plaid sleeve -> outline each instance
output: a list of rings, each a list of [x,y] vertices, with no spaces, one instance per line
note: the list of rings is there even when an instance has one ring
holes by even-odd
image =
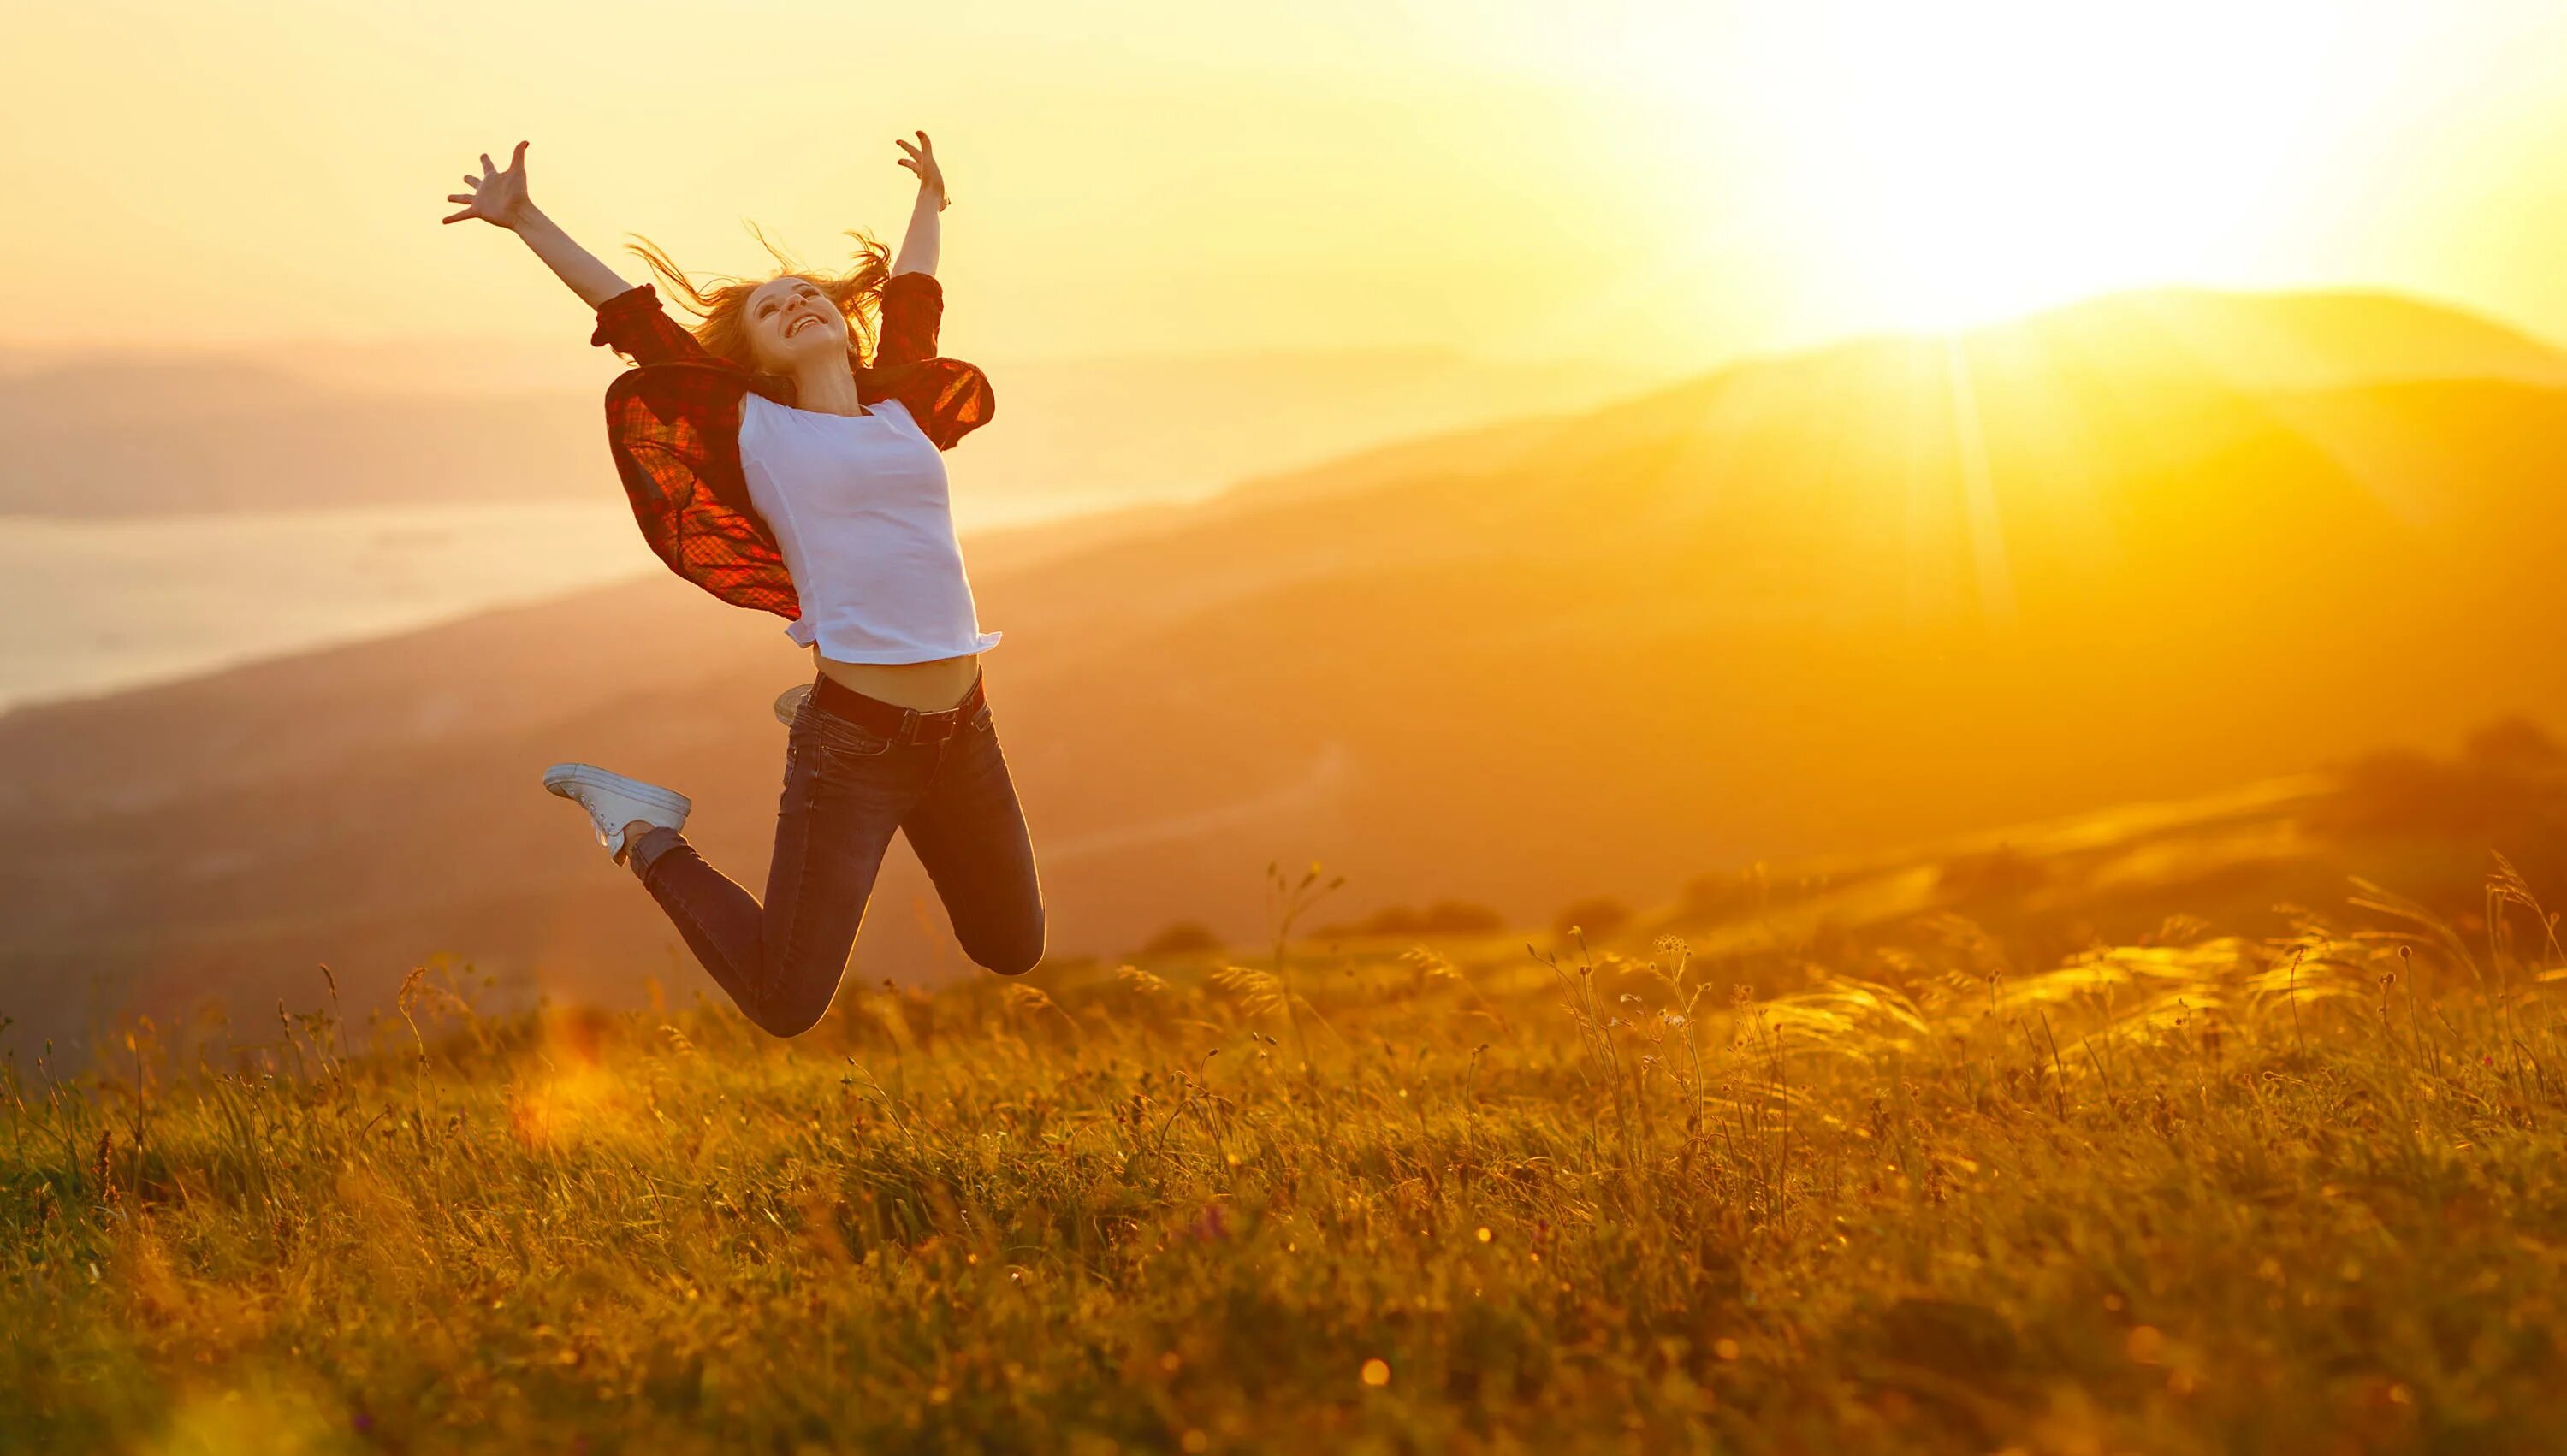
[[[685,361],[715,362],[691,333],[667,315],[652,285],[644,284],[607,300],[597,311],[597,325],[590,342],[594,346],[608,347],[638,365]]]
[[[943,305],[942,285],[935,275],[921,271],[893,275],[885,285],[881,301],[880,332],[873,363],[880,368],[936,358]]]
[[[976,365],[939,357],[900,371],[900,382],[893,392],[940,450],[953,448],[965,435],[987,423],[995,415],[995,395],[986,376]]]

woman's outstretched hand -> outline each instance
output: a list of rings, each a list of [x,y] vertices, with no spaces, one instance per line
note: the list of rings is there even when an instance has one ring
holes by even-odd
[[[446,224],[476,217],[510,231],[590,307],[602,307],[607,301],[632,290],[632,286],[566,233],[529,200],[523,163],[528,143],[520,141],[506,169],[498,168],[487,153],[481,154],[481,176],[465,175],[466,192],[449,194],[446,200],[464,205],[441,220]]]
[[[469,191],[447,195],[446,201],[464,204],[460,210],[442,218],[446,224],[476,217],[512,231],[530,208],[523,160],[529,143],[518,142],[509,164],[504,170],[495,166],[488,152],[480,155],[482,174],[477,177],[467,174],[463,180]]]
[[[907,140],[895,139],[896,144],[908,154],[897,163],[913,171],[919,176],[922,189],[933,191],[939,197],[939,211],[950,203],[941,169],[933,153],[932,142],[924,131],[914,133],[919,143],[914,146]]]

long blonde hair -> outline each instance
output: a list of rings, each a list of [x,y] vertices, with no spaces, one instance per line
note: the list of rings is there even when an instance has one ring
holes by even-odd
[[[853,265],[841,273],[807,270],[750,222],[747,229],[778,263],[778,271],[761,280],[712,275],[700,285],[657,244],[641,236],[628,250],[640,256],[676,299],[700,319],[690,330],[711,353],[743,369],[756,369],[745,312],[747,299],[759,286],[787,275],[812,283],[831,299],[848,321],[850,364],[861,369],[871,364],[877,338],[881,292],[891,273],[890,250],[865,231],[849,230],[846,235],[857,243]]]

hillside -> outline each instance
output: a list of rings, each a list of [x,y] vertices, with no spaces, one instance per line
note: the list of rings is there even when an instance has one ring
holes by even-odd
[[[2231,386],[2253,389],[2310,389],[2433,379],[2499,380],[2549,387],[2567,386],[2567,365],[2553,348],[2498,321],[2449,305],[2383,292],[2320,292],[2274,295],[2188,289],[2114,295],[2058,311],[2034,326],[2053,340],[2079,340],[2115,352],[2126,369],[2153,358],[2160,370],[2181,374],[2203,371]]]
[[[2506,713],[2567,722],[2567,666],[2542,649],[2567,590],[2544,558],[2567,446],[2567,401],[2515,338],[2411,303],[2223,300],[2217,316],[2343,359],[2324,382],[2300,362],[2259,386],[2097,321],[2153,306],[2127,300],[1943,341],[1876,340],[1747,365],[1581,415],[1410,444],[1084,534],[1066,550],[1017,545],[979,574],[985,621],[1009,634],[989,670],[1041,854],[1057,953],[1117,955],[1179,918],[1245,936],[1259,923],[1262,866],[1317,858],[1350,875],[1346,913],[1455,897],[1532,920],[1590,890],[1649,902],[1724,866],[1883,847],[2306,770],[2390,743],[2444,744]],[[644,967],[681,976],[674,939],[533,780],[546,761],[581,756],[684,786],[709,854],[752,874],[764,861],[781,737],[764,705],[804,671],[775,629],[665,581],[129,697],[0,718],[0,798],[18,828],[0,847],[0,968],[53,1025],[136,993],[160,1006],[218,989],[259,1005],[322,959],[377,993],[423,956],[447,951],[576,996],[629,1001]],[[856,975],[931,980],[963,969],[905,857],[878,899]],[[2425,336],[2444,378],[2383,370],[2382,319]]]
[[[555,498],[614,485],[611,466],[601,465],[594,394],[559,388],[500,396],[452,390],[439,394],[380,394],[326,387],[254,361],[217,359],[174,365],[147,359],[112,358],[0,377],[0,515],[85,516],[293,508],[426,501]]]
[[[927,989],[859,985],[806,1036],[780,1043],[678,990],[630,1010],[493,1014],[510,989],[441,969],[406,981],[394,1011],[363,1016],[316,970],[242,1023],[138,1024],[96,1072],[46,1083],[0,1068],[0,1430],[49,1450],[860,1450],[1988,1452],[2543,1451],[2566,1412],[2556,1338],[2562,1215],[2561,952],[2541,931],[2567,852],[2524,877],[2472,868],[2489,836],[2567,845],[2567,754],[2516,725],[2481,732],[2458,758],[2378,757],[2348,775],[2107,812],[1987,839],[1720,878],[1633,923],[1162,955]],[[1275,887],[1307,914],[1334,904],[1329,880],[1288,871]],[[2349,860],[2416,872],[2373,888],[2336,877]],[[2463,921],[2406,893],[2485,912]]]

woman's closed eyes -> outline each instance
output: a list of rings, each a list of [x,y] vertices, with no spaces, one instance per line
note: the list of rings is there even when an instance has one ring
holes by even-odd
[[[772,315],[782,304],[782,299],[770,298],[761,304],[758,310],[758,317],[762,319]],[[793,296],[798,300],[805,300],[819,297],[819,291],[815,288],[805,284]]]

